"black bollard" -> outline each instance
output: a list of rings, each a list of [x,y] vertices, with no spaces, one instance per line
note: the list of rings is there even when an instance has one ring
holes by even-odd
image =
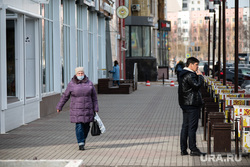
[[[238,122],[236,117],[235,122],[235,153],[237,156],[238,158],[239,156],[239,147],[238,134]]]
[[[163,86],[164,84],[164,72],[163,74]]]
[[[211,123],[209,118],[208,121],[208,134],[207,138],[208,136],[207,141],[207,154],[211,154]],[[205,124],[204,126],[206,126]]]

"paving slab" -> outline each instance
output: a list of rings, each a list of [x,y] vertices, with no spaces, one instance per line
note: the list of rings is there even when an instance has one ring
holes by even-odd
[[[75,132],[75,125],[69,122],[69,109],[65,108],[60,114],[56,113],[32,122],[26,125],[20,127],[5,134],[0,134],[0,160],[32,160],[36,158],[39,160],[82,160],[84,165],[90,167],[107,166],[126,167],[136,166],[140,167],[145,166],[149,167],[164,166],[249,166],[250,162],[250,158],[246,157],[242,157],[239,161],[232,160],[227,162],[226,156],[222,160],[214,158],[201,159],[201,157],[183,156],[180,155],[180,145],[179,140],[182,121],[182,112],[178,104],[178,95],[177,97],[178,86],[171,87],[169,84],[164,85],[151,82],[151,86],[146,86],[144,83],[138,84],[138,90],[130,94],[105,95],[101,94],[98,95],[99,107],[100,109],[99,114],[106,128],[106,132],[102,135],[93,137],[89,134],[86,144],[86,150],[79,152]],[[207,143],[203,139],[203,128],[199,125],[197,136],[197,144],[201,151],[206,152],[207,148]],[[232,142],[232,148],[234,147]]]

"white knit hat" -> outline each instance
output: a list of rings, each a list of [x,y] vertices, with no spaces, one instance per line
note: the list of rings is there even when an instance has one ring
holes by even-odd
[[[84,68],[82,67],[76,67],[75,70],[75,74],[76,74],[81,71],[82,72],[84,73]]]

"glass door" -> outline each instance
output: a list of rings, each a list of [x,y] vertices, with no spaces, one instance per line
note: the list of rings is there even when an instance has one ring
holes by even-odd
[[[28,18],[28,16],[25,20],[25,30],[26,28],[25,35],[25,79],[25,95],[26,99],[28,99],[36,97],[37,93],[37,85],[39,85],[37,82],[37,78],[38,76],[36,63],[37,47],[37,41],[36,37],[37,37],[35,29],[36,29],[36,20],[31,18]]]

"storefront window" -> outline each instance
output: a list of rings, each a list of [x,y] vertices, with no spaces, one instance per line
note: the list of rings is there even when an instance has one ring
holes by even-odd
[[[147,56],[148,57],[150,56],[151,46],[151,32],[150,34],[151,30],[150,27],[142,27],[143,29],[143,39],[142,37],[143,45],[143,56]]]
[[[94,69],[93,64],[93,39],[94,41],[93,36],[93,13],[89,11],[88,12],[88,74],[93,74],[93,70],[94,72],[93,67]],[[93,80],[93,76],[92,75],[87,77],[89,77],[91,79],[89,80]]]
[[[51,0],[50,3],[51,4],[42,4],[41,7],[41,13],[43,17],[42,22],[42,93],[50,92],[54,91],[54,82],[53,77],[54,79],[53,72],[53,4]]]
[[[102,63],[103,55],[102,50],[103,52],[103,46],[102,42],[103,36],[102,31],[103,33],[103,18],[98,17],[98,52],[97,56],[98,66],[98,78],[102,78],[103,74],[102,68],[102,64],[100,63]]]
[[[16,35],[17,29],[17,24],[16,20],[17,14],[9,10],[6,10],[6,18],[7,16],[6,25],[6,49],[7,73],[7,104],[12,103],[20,101],[21,97],[20,96],[20,78],[18,74],[18,67],[20,63],[19,58],[16,54],[17,52],[16,53],[17,33]]]
[[[38,48],[38,34],[36,30],[38,26],[38,20],[21,14],[20,13],[19,18],[16,13],[6,10],[6,61],[7,69],[6,67],[7,73],[7,104],[17,102],[24,99],[23,97],[27,99],[38,97],[37,95],[39,90],[38,77],[37,78],[38,70],[38,66],[36,66],[37,61],[36,56],[37,56],[35,48]],[[18,33],[22,31],[24,33]],[[23,85],[25,89],[23,90]]]
[[[126,43],[128,50],[126,56],[129,57],[148,57],[150,56],[151,48],[151,31],[150,27],[142,26],[133,26],[129,27],[126,27]],[[131,28],[131,33],[129,33],[129,32]]]
[[[139,57],[143,56],[142,53],[143,46],[142,41],[143,43],[142,38],[142,27],[137,26],[133,26],[132,28],[131,26],[131,43],[132,57],[136,57],[141,56]]]
[[[61,31],[62,36],[61,43],[61,49],[62,75],[62,89],[66,88],[66,87],[70,80],[71,76],[69,71],[70,69],[70,17],[70,8],[69,3],[71,3],[67,0],[64,0],[60,2],[62,3],[61,8],[62,15],[61,16],[61,24],[62,22]]]
[[[130,57],[130,51],[129,53],[130,49],[129,47],[130,47],[129,43],[130,45],[130,37],[129,39],[130,35],[129,29],[130,30],[129,26],[126,26],[125,29],[125,36],[126,34],[125,39],[125,45],[127,50],[126,51],[126,57]]]
[[[168,56],[169,58],[168,53],[168,33],[164,31],[158,31],[157,36],[157,42],[158,54],[157,59],[159,66],[167,66],[168,64]]]
[[[63,14],[63,8],[64,10],[63,5],[63,0],[61,2],[61,13],[60,15],[61,19],[60,17],[61,23],[60,28],[61,32],[59,33],[63,36],[61,36],[60,44],[61,62],[62,73],[61,74],[62,78],[61,85],[62,89],[64,89],[64,82],[65,84],[64,79],[64,58],[63,60],[64,51],[63,49],[64,45],[63,41],[64,37],[62,34],[63,34],[64,30],[63,32],[64,25],[63,27],[63,16],[62,12]]]
[[[84,34],[83,25],[84,9],[82,6],[78,5],[77,6],[77,66],[83,66],[83,49],[85,49],[81,46],[83,46],[83,32]]]
[[[15,97],[16,95],[16,82],[15,78],[16,74],[15,72],[16,72],[15,68],[16,64],[15,59],[15,31],[14,20],[8,20],[6,21],[7,31],[6,37],[7,43],[6,42],[7,52],[7,96],[11,97]]]

